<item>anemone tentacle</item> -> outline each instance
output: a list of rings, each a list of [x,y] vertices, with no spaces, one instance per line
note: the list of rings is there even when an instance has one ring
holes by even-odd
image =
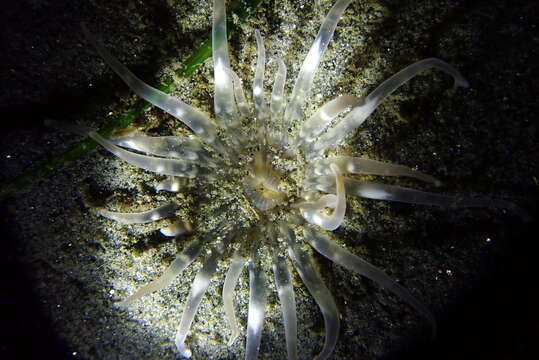
[[[209,118],[197,109],[172,96],[150,86],[145,83],[137,77],[114,57],[101,43],[94,38],[83,23],[82,29],[86,37],[92,44],[107,63],[134,92],[147,101],[160,108],[184,123],[196,134],[202,139],[221,153],[225,153],[225,149],[217,136],[215,125],[211,122]]]
[[[290,97],[290,101],[286,108],[285,117],[289,126],[300,120],[302,115],[303,106],[311,88],[316,70],[325,51],[332,37],[338,22],[340,18],[352,0],[338,0],[331,9],[325,18],[315,39],[302,65]]]
[[[435,58],[428,58],[412,64],[390,77],[381,84],[365,98],[363,102],[355,106],[349,114],[323,135],[316,141],[306,153],[306,157],[310,159],[320,155],[328,148],[338,146],[351,132],[359,127],[377,108],[384,100],[402,85],[420,73],[431,68],[435,68],[447,73],[453,77],[455,81],[455,87],[459,86],[467,88],[469,85],[466,79],[454,68],[445,62]]]
[[[295,267],[303,282],[313,297],[320,309],[324,318],[325,328],[325,340],[324,345],[320,353],[314,360],[320,360],[327,359],[331,354],[336,344],[340,326],[340,322],[336,304],[331,293],[324,283],[317,271],[314,269],[312,258],[299,246],[291,229],[285,225],[281,225],[281,231],[287,242],[289,255]]]
[[[189,160],[179,159],[161,158],[134,153],[115,145],[95,132],[90,132],[88,135],[110,152],[119,158],[137,167],[159,174],[182,177],[194,178],[214,180],[214,173],[200,166],[194,162]]]
[[[351,253],[347,250],[341,247],[331,240],[328,235],[314,229],[306,227],[304,230],[305,240],[318,252],[331,260],[335,263],[366,277],[376,282],[388,290],[394,293],[413,307],[427,318],[431,324],[433,336],[436,334],[436,321],[434,316],[430,310],[421,302],[412,295],[403,287],[394,281],[382,271],[366,261]]]
[[[162,276],[139,289],[133,294],[118,304],[118,305],[123,307],[127,306],[132,302],[140,298],[145,295],[162,289],[169,285],[173,280],[191,264],[200,253],[205,242],[201,238],[197,238],[182,251],[165,271]]]
[[[288,360],[293,360],[297,359],[297,320],[295,296],[289,268],[283,256],[276,256],[273,260],[273,269],[279,300],[281,304],[281,308],[284,325]]]
[[[203,148],[202,143],[196,139],[187,137],[173,136],[154,136],[133,135],[112,139],[111,142],[119,146],[157,156],[195,161],[201,165],[214,168],[218,166],[216,160],[211,158],[211,154]]]
[[[191,357],[191,350],[185,346],[185,340],[190,327],[194,319],[196,312],[204,294],[208,287],[211,279],[217,268],[217,263],[219,259],[223,254],[223,249],[219,248],[219,246],[215,246],[205,260],[203,266],[197,274],[193,282],[189,296],[186,302],[180,324],[175,339],[175,343],[179,352],[182,356],[187,358]]]
[[[275,75],[274,83],[271,95],[271,99],[270,110],[272,123],[274,127],[273,132],[269,134],[270,138],[275,142],[280,149],[283,149],[286,143],[286,138],[288,134],[286,131],[286,124],[284,120],[284,113],[286,105],[286,101],[284,93],[285,89],[285,84],[287,73],[287,69],[285,64],[281,58],[277,58],[278,69]]]
[[[234,293],[234,289],[240,277],[242,271],[248,259],[241,255],[239,251],[235,251],[234,255],[231,261],[230,266],[225,279],[222,296],[223,298],[223,305],[226,317],[231,330],[231,334],[228,346],[232,345],[240,334],[240,330],[238,326],[235,314],[233,301]]]
[[[173,216],[175,212],[178,208],[178,204],[172,202],[153,209],[141,212],[126,213],[116,212],[111,211],[101,207],[98,207],[96,210],[100,215],[109,219],[114,220],[120,223],[125,224],[143,224],[156,221],[165,218]]]
[[[253,360],[257,359],[261,341],[264,324],[264,316],[267,299],[267,294],[265,289],[266,285],[266,281],[263,268],[260,264],[258,257],[255,255],[252,261],[249,265],[249,285],[250,289],[249,298],[249,307],[247,325],[246,350],[245,360]]]
[[[441,181],[427,174],[409,168],[404,166],[370,159],[345,156],[336,156],[317,160],[311,163],[309,168],[306,172],[306,177],[315,177],[321,175],[331,175],[332,173],[330,166],[333,164],[336,165],[343,174],[359,174],[385,176],[400,176],[413,178],[439,186],[441,185]]]

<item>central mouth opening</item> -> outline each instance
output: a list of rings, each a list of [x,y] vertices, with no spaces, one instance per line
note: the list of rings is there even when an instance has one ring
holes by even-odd
[[[272,209],[284,202],[286,198],[286,194],[280,186],[281,182],[282,174],[275,169],[271,164],[271,160],[266,149],[260,149],[254,154],[254,158],[249,165],[249,173],[244,180],[244,189],[248,198],[257,209],[263,211],[267,211]]]

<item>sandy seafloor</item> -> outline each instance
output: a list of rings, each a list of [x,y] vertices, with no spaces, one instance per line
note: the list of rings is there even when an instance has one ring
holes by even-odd
[[[386,182],[464,197],[487,197],[512,201],[535,216],[538,192],[537,93],[538,6],[531,1],[372,1],[354,1],[340,21],[317,75],[307,113],[340,94],[366,95],[381,81],[412,62],[431,56],[442,58],[459,69],[470,80],[470,89],[453,89],[450,77],[434,70],[418,77],[391,96],[348,141],[341,151],[414,167],[444,181],[439,190],[410,180],[381,179]],[[6,334],[0,348],[1,358],[146,359],[177,359],[173,340],[192,281],[202,262],[198,259],[170,287],[136,302],[125,312],[113,304],[160,275],[188,239],[166,239],[157,232],[160,224],[123,226],[98,216],[84,205],[81,197],[86,187],[116,210],[142,210],[172,198],[184,203],[180,213],[188,211],[192,191],[205,192],[203,185],[173,196],[151,190],[160,177],[125,164],[101,149],[2,201],[4,288],[2,295]],[[315,261],[336,300],[341,316],[341,331],[332,359],[441,358],[529,358],[532,340],[538,337],[536,270],[532,263],[535,228],[503,210],[443,210],[423,206],[350,199],[346,223],[336,233],[351,251],[378,266],[428,305],[440,322],[438,338],[430,340],[428,324],[408,306],[375,285],[315,254]],[[152,85],[178,68],[183,60],[205,39],[211,28],[211,2],[168,1],[22,1],[5,8],[0,99],[4,125],[0,161],[2,181],[21,173],[77,142],[79,137],[42,126],[45,116],[71,120],[96,127],[130,108],[137,99],[104,64],[79,33],[79,22],[84,21],[119,59]],[[264,36],[267,56],[282,56],[293,79],[332,1],[264,1],[259,10],[231,36],[231,62],[249,90],[256,56],[253,28],[259,28]],[[223,315],[221,292],[229,258],[225,256],[201,304],[187,341],[196,359],[234,359],[244,357],[244,335],[231,347],[226,346],[229,334]],[[298,276],[294,274],[299,325],[300,358],[311,359],[322,349],[324,323],[317,307]],[[267,266],[269,298],[259,359],[282,359],[286,357],[282,322],[269,264]],[[210,60],[189,79],[181,80],[174,95],[211,114],[213,66]],[[152,136],[180,133],[178,121],[154,108],[136,123]],[[240,325],[246,326],[248,295],[247,270],[241,277],[237,298]],[[271,63],[266,69],[272,78],[275,68]]]

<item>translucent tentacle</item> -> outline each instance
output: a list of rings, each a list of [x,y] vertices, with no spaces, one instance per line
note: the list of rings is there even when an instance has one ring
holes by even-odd
[[[315,360],[320,360],[327,359],[333,351],[339,334],[340,323],[336,304],[331,293],[314,267],[311,256],[301,248],[296,242],[293,232],[285,225],[281,225],[281,231],[288,244],[288,252],[291,259],[302,280],[315,300],[321,311],[324,318],[325,326],[325,342],[322,350]]]
[[[226,22],[225,0],[214,0],[213,7],[212,45],[214,69],[215,88],[214,101],[214,105],[216,117],[220,120],[222,127],[236,127],[239,123],[236,108],[235,109],[233,83],[231,77],[227,71],[230,67],[228,52]]]
[[[131,302],[140,298],[145,295],[162,289],[169,285],[188,265],[192,263],[199,254],[202,248],[203,242],[201,239],[196,239],[183,250],[159,278],[140,288],[135,293],[124,300],[118,303],[119,306],[124,307],[128,306]]]
[[[85,136],[89,136],[119,158],[132,164],[150,171],[171,175],[171,171],[181,177],[194,177],[198,172],[202,177],[209,172],[207,169],[199,171],[196,167],[195,160],[200,164],[207,167],[216,167],[217,165],[206,150],[201,145],[198,141],[191,139],[173,136],[153,137],[141,135],[137,135],[109,140],[104,138],[92,129],[78,124],[47,119],[45,119],[45,125],[68,131]],[[157,157],[138,154],[126,150],[121,147],[124,147],[160,156],[175,157],[185,157],[185,159],[165,159]],[[157,171],[157,169],[165,170],[167,172]],[[186,174],[191,171],[193,174]]]
[[[350,109],[362,103],[363,99],[350,95],[343,95],[326,103],[312,116],[303,124],[296,140],[296,145],[300,146],[314,141],[317,136],[325,130],[332,120],[345,111]]]
[[[435,58],[428,58],[410,65],[386,80],[381,84],[370,94],[365,99],[363,103],[358,105],[342,120],[334,127],[330,129],[313,144],[311,149],[306,156],[312,158],[319,155],[327,148],[336,146],[355,129],[359,127],[376,108],[392,93],[402,85],[421,72],[431,68],[436,68],[447,73],[453,77],[457,86],[468,87],[468,82],[455,68],[443,61]]]
[[[345,185],[348,194],[371,199],[394,201],[414,204],[433,205],[443,207],[467,207],[469,200],[462,200],[455,197],[416,190],[397,186],[366,182],[345,178]],[[330,193],[333,192],[334,186],[331,176],[326,175],[306,180],[305,185],[306,187]],[[480,201],[476,205],[488,206],[488,204]],[[494,200],[486,200],[489,202]]]
[[[295,297],[290,274],[287,263],[283,257],[275,257],[273,260],[273,270],[278,294],[281,305],[281,309],[283,316],[287,349],[287,360],[297,360],[297,319]]]
[[[430,310],[421,302],[417,299],[405,288],[394,281],[381,270],[364,260],[348,251],[329,239],[327,235],[313,229],[305,228],[305,240],[317,251],[337,264],[366,277],[376,282],[386,289],[392,292],[410,305],[427,318],[432,328],[433,337],[436,333],[436,321],[434,316]]]
[[[186,185],[188,180],[185,178],[170,176],[168,176],[168,177],[160,182],[155,186],[155,190],[158,191],[165,190],[163,191],[175,192],[179,192],[182,187]]]
[[[100,207],[96,209],[100,215],[123,224],[143,224],[153,222],[165,218],[170,217],[175,215],[175,212],[178,208],[178,204],[171,202],[167,204],[147,211],[130,213],[113,212],[106,209]]]
[[[318,67],[320,61],[326,49],[328,44],[332,37],[337,24],[344,11],[353,0],[338,0],[329,12],[324,20],[314,41],[303,63],[294,86],[290,100],[285,112],[285,118],[289,125],[297,122],[302,116],[302,108],[312,86],[314,75]]]
[[[277,58],[278,68],[275,78],[272,91],[270,109],[272,124],[276,127],[272,136],[281,147],[285,146],[288,135],[288,128],[283,116],[286,102],[284,95],[284,90],[287,72],[286,66],[281,58]]]
[[[281,58],[277,58],[276,60],[278,64],[278,69],[276,74],[272,91],[272,97],[271,101],[270,110],[272,118],[275,121],[282,118],[283,113],[285,104],[284,91],[285,84],[287,72],[286,66]]]
[[[233,81],[234,92],[236,103],[240,112],[242,116],[246,117],[250,117],[251,113],[250,112],[242,85],[241,80],[237,74],[231,69],[226,69],[227,72],[231,77]]]
[[[193,282],[190,293],[186,302],[183,315],[175,339],[175,343],[178,350],[183,357],[187,358],[191,358],[191,350],[185,346],[185,340],[190,327],[203,296],[209,286],[211,278],[216,271],[218,261],[222,253],[220,249],[214,248],[206,259],[202,267],[197,274]]]
[[[375,160],[345,156],[338,156],[316,160],[310,164],[311,168],[307,171],[307,176],[318,175],[328,175],[332,174],[330,164],[336,164],[342,173],[377,175],[386,176],[402,176],[414,178],[423,181],[432,183],[437,186],[442,185],[439,180],[431,176],[413,169],[400,165],[383,162]]]
[[[186,160],[162,158],[155,157],[134,153],[115,145],[111,142],[95,132],[90,132],[88,135],[110,152],[119,158],[133,165],[146,170],[160,174],[174,176],[193,178],[200,178],[213,179],[213,174],[207,169],[202,168],[192,161]]]
[[[491,208],[506,209],[525,219],[529,219],[529,215],[522,209],[516,205],[508,201],[493,199],[465,199],[452,196],[421,191],[403,187],[361,181],[345,178],[345,187],[348,194],[371,199],[401,202],[405,203],[438,206],[444,208]],[[335,188],[332,177],[327,175],[314,178],[307,179],[304,184],[306,188],[319,190],[324,192],[333,193]]]
[[[236,251],[231,261],[229,269],[226,276],[222,294],[224,306],[225,314],[227,320],[231,330],[231,336],[227,345],[230,346],[235,342],[240,333],[235,314],[234,305],[234,289],[238,281],[247,259],[240,255],[239,251]]]
[[[82,24],[82,29],[85,35],[98,51],[101,56],[107,63],[122,79],[132,90],[147,101],[160,108],[180,120],[202,139],[207,143],[211,145],[222,154],[226,153],[225,148],[217,137],[216,132],[216,128],[209,118],[201,112],[178,99],[148,85],[137,77],[123,65],[96,39],[92,36],[86,27]]]
[[[265,69],[265,50],[263,40],[259,30],[255,29],[255,34],[257,45],[257,52],[258,56],[253,84],[253,100],[255,107],[258,124],[257,126],[261,129],[265,129],[267,125],[266,123],[266,119],[268,115],[267,106],[264,99],[264,89],[263,85]]]
[[[293,208],[299,208],[305,211],[313,212],[321,210],[325,208],[330,208],[334,209],[337,205],[337,196],[333,194],[328,194],[321,196],[317,201],[302,202],[295,204],[290,205]]]
[[[249,266],[250,290],[247,330],[246,353],[245,360],[256,360],[259,350],[264,322],[264,313],[266,305],[267,296],[265,288],[266,286],[266,281],[263,269],[256,258]]]
[[[327,230],[335,230],[342,224],[346,210],[346,192],[344,182],[344,178],[337,166],[335,164],[331,164],[330,166],[335,175],[336,191],[336,197],[330,196],[323,197],[317,203],[302,203],[295,205],[301,209],[301,214],[309,223],[317,225]],[[324,210],[324,207],[333,207],[335,209],[331,215],[327,215]]]
[[[217,167],[217,164],[210,158],[210,154],[204,149],[200,141],[186,137],[174,136],[157,136],[134,135],[109,140],[116,145],[126,148],[143,152],[148,154],[165,157],[195,161],[202,165],[213,167]]]

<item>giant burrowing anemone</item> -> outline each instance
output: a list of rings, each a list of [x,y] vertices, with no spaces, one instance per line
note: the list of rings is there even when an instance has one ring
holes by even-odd
[[[339,314],[333,297],[316,268],[308,246],[337,264],[372,280],[401,298],[425,317],[436,332],[436,326],[433,314],[408,291],[380,270],[339,245],[331,232],[339,228],[345,219],[348,196],[447,207],[493,207],[517,209],[510,203],[498,200],[478,199],[467,200],[390,185],[362,181],[357,174],[410,177],[437,186],[441,182],[430,176],[407,167],[339,153],[339,148],[391,93],[422,71],[432,68],[444,71],[454,78],[456,86],[467,87],[468,83],[457,70],[439,59],[431,58],[416,62],[386,80],[366,97],[344,94],[328,101],[309,117],[303,111],[310,94],[314,76],[340,18],[352,0],[338,0],[327,15],[305,59],[289,95],[286,89],[287,68],[280,58],[273,59],[277,65],[270,102],[266,102],[264,86],[266,59],[264,43],[259,31],[255,31],[258,55],[252,88],[252,109],[244,92],[240,78],[231,68],[228,51],[224,0],[214,0],[212,36],[214,79],[214,119],[189,105],[144,83],[113,57],[106,48],[83,27],[85,34],[108,64],[135,93],[176,118],[193,133],[189,136],[158,136],[133,135],[108,140],[91,130],[81,129],[114,155],[132,165],[168,177],[156,187],[156,191],[179,192],[185,179],[191,179],[199,189],[201,202],[193,212],[200,217],[195,227],[180,218],[160,231],[167,236],[181,236],[188,231],[197,234],[182,250],[161,277],[142,287],[118,305],[126,307],[141,297],[166,287],[204,251],[208,250],[201,269],[194,278],[175,338],[176,347],[182,356],[190,358],[191,352],[186,345],[186,339],[198,307],[221,259],[229,264],[222,295],[226,318],[230,327],[230,346],[241,333],[235,314],[234,290],[246,264],[249,274],[249,297],[245,359],[257,359],[261,340],[267,296],[266,273],[271,271],[262,264],[271,263],[284,323],[288,359],[297,359],[297,315],[291,272],[294,268],[318,305],[324,318],[325,342],[317,359],[329,358],[336,344],[340,326]],[[98,208],[98,214],[124,224],[141,224],[175,216],[179,205],[172,201],[149,211],[134,213],[121,213]]]

